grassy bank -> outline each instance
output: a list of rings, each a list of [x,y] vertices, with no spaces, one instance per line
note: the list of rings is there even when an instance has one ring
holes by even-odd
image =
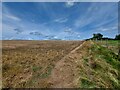
[[[114,53],[118,54],[118,51],[120,47],[119,48],[120,44],[120,41],[118,40],[101,40],[103,41],[99,40],[94,42],[104,47],[108,47],[107,48],[112,50]]]
[[[85,45],[82,46],[85,48],[83,52],[87,52],[82,56],[83,63],[82,63],[84,67],[80,68],[79,67],[80,75],[80,89],[81,87],[84,88],[92,88],[96,87],[99,88],[97,87],[108,88],[119,88],[120,86],[120,82],[118,78],[120,78],[119,76],[120,72],[119,73],[120,65],[120,61],[118,61],[118,56],[113,50],[108,48],[104,46],[103,47],[104,43],[104,41],[102,45],[101,42],[97,42],[97,43],[95,42],[87,41]],[[114,45],[115,46],[117,42],[118,41],[110,41],[108,42],[112,44],[108,44],[110,45]],[[80,51],[82,52],[81,49]]]

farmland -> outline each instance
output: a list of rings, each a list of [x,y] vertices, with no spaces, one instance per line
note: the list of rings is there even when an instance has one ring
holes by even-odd
[[[3,65],[3,86],[6,87],[39,87],[46,87],[47,82],[46,82],[51,72],[51,71],[54,67],[56,63],[57,62],[67,54],[73,49],[82,43],[83,42],[77,41],[72,41],[74,42],[68,41],[3,41],[3,53],[2,57]]]
[[[118,69],[120,65],[120,62],[118,61],[118,57],[116,53],[117,51],[116,43],[111,44],[115,47],[114,51],[111,49],[104,47],[103,44],[97,42],[89,41],[37,41],[21,41],[17,40],[19,41],[3,41],[2,48],[2,76],[3,74],[2,81],[3,87],[5,88],[9,87],[10,88],[62,88],[96,88],[94,87],[101,88],[99,87],[106,88],[118,88],[120,85],[120,83],[118,79],[119,77],[119,73]]]

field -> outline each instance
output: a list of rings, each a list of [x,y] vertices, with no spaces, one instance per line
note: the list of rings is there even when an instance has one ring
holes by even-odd
[[[101,88],[99,87],[106,88],[118,88],[120,85],[120,83],[118,79],[119,77],[119,73],[118,68],[119,70],[120,63],[118,59],[117,51],[116,43],[112,44],[115,47],[108,48],[103,45],[105,43],[101,43],[90,41],[3,41],[2,48],[2,75],[3,75],[2,79],[2,83],[4,88],[96,88],[94,87]]]
[[[2,57],[3,61],[3,86],[6,87],[22,87],[26,86],[27,87],[46,87],[47,82],[46,78],[47,80],[49,76],[56,63],[57,62],[66,55],[72,50],[83,42],[79,41],[72,41],[74,42],[68,41],[3,41],[3,53]]]
[[[103,47],[107,47],[107,48],[112,50],[114,53],[118,54],[118,51],[120,47],[119,48],[120,44],[120,41],[116,40],[105,40],[101,41],[97,41],[96,43],[103,46]]]

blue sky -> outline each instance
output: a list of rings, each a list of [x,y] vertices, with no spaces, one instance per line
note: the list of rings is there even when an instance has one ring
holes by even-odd
[[[118,35],[118,3],[116,2],[105,2],[98,2],[71,2],[45,2],[47,3],[41,2],[15,2],[4,2],[2,5],[2,27],[3,25],[2,32],[2,39],[17,39],[36,40],[46,40],[53,39],[72,40],[79,40],[86,39],[92,37],[93,32],[94,33],[101,33],[106,37],[114,38],[117,33]]]

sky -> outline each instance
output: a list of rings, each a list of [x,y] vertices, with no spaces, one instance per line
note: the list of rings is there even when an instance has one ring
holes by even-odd
[[[5,40],[21,39],[22,40],[81,40],[86,39],[92,37],[93,33],[100,33],[104,35],[104,37],[107,37],[114,38],[117,33],[118,35],[118,3],[116,2],[3,2],[2,5],[2,39]]]

